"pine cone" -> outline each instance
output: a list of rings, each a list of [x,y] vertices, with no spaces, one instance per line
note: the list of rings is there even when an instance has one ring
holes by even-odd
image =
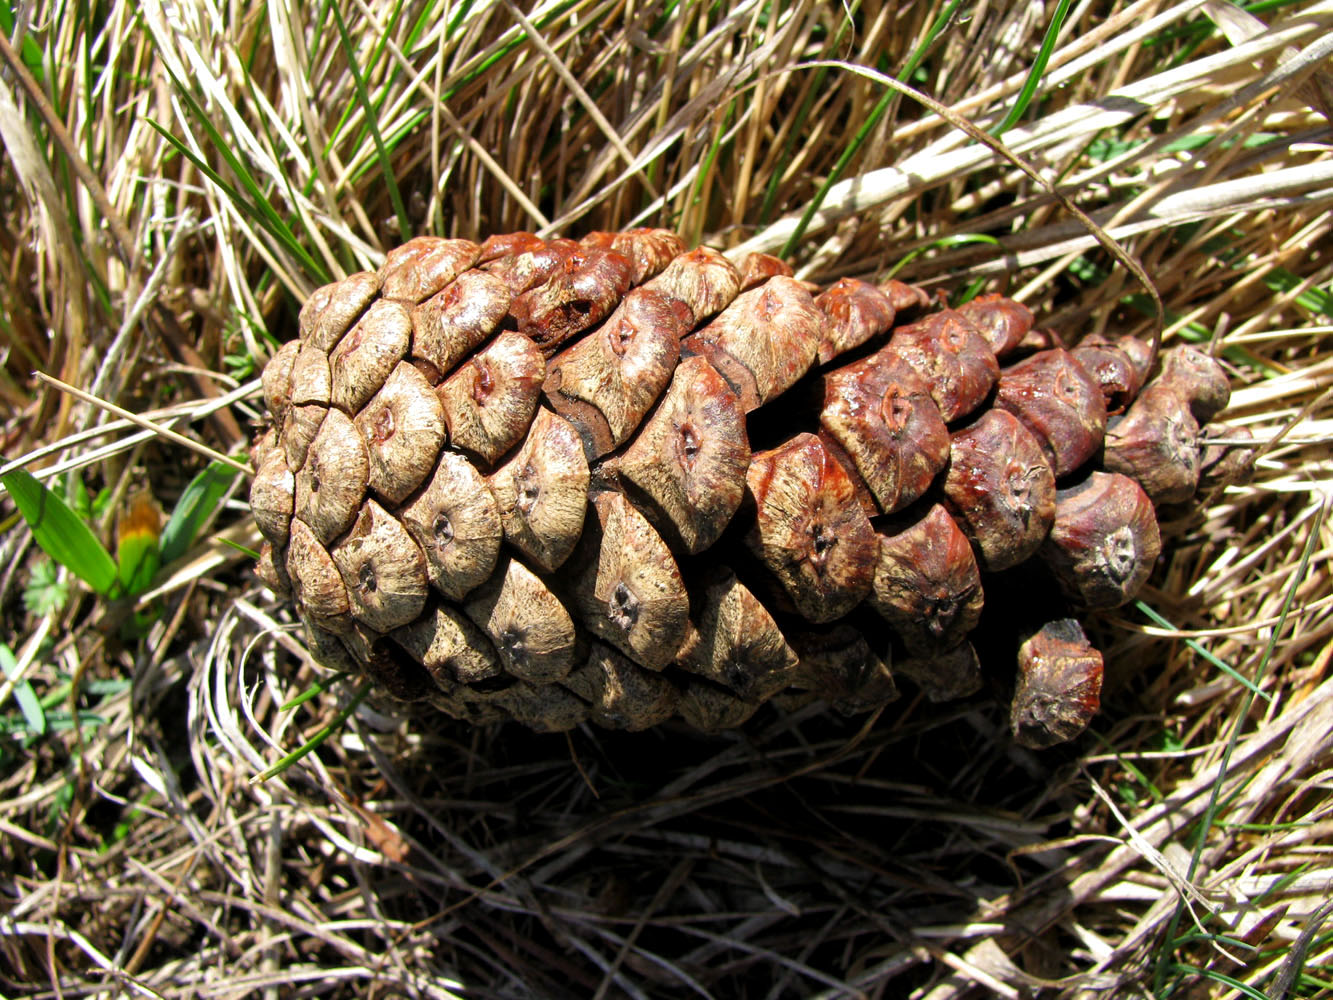
[[[1180,501],[1198,478],[1198,426],[1225,405],[1226,374],[1206,355],[1170,355],[1137,403],[1149,354],[1140,342],[1104,340],[1032,353],[1033,314],[998,295],[934,313],[922,289],[846,279],[815,293],[776,258],[754,257],[740,270],[708,247],[687,252],[673,233],[638,230],[546,242],[526,233],[471,241],[419,237],[392,252],[379,272],[358,274],[315,292],[300,313],[300,339],[284,344],[262,376],[273,425],[256,444],[252,508],[265,541],[258,572],[274,590],[292,593],[316,660],[365,672],[389,694],[475,723],[510,718],[551,731],[585,722],[639,730],[676,715],[705,730],[740,725],[767,699],[824,700],[845,711],[866,711],[896,697],[890,649],[902,651],[899,671],[936,699],[977,690],[984,659],[968,641],[981,613],[986,576],[1040,554],[1076,608],[1126,602],[1146,580],[1160,547],[1151,502]]]

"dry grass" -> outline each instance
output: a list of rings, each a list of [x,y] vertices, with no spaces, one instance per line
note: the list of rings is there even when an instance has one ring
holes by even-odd
[[[1066,331],[1151,330],[1151,303],[1051,190],[1052,183],[1145,264],[1167,308],[1166,338],[1204,342],[1229,362],[1236,388],[1230,419],[1254,434],[1254,479],[1169,522],[1173,547],[1144,600],[1172,629],[1131,608],[1096,623],[1112,669],[1106,710],[1079,746],[1035,755],[1006,741],[1002,708],[990,697],[940,710],[910,697],[873,720],[764,713],[738,734],[709,739],[671,726],[635,737],[581,729],[568,738],[392,718],[366,706],[317,753],[262,786],[248,779],[333,717],[350,692],[337,686],[290,713],[278,707],[313,681],[288,609],[274,604],[223,538],[254,541],[241,502],[139,601],[155,618],[145,637],[126,642],[91,596],[35,615],[19,599],[40,561],[27,530],[10,517],[0,538],[0,606],[19,672],[0,686],[0,992],[40,996],[899,997],[1333,996],[1333,932],[1315,912],[1333,887],[1333,691],[1327,506],[1333,419],[1331,4],[1271,4],[1255,18],[1218,2],[1072,4],[1030,109],[1002,138],[1041,183],[877,79],[916,65],[907,81],[987,129],[1013,108],[1056,5],[918,3],[680,5],[579,2],[367,6],[111,3],[36,3],[17,18],[49,118],[6,67],[0,87],[0,330],[4,455],[30,458],[40,477],[110,490],[104,532],[123,498],[145,484],[168,510],[200,462],[185,449],[34,380],[38,369],[227,452],[258,417],[254,366],[293,331],[298,302],[324,278],[371,265],[408,230],[474,236],[514,228],[571,233],[651,222],[736,250],[789,248],[806,278],[887,273],[959,290],[975,279],[1022,297]],[[57,712],[88,712],[84,726],[25,737],[14,691],[24,681]]]

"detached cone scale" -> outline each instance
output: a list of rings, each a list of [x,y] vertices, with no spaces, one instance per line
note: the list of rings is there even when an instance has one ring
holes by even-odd
[[[1228,377],[1214,359],[1186,347],[1155,358],[1141,341],[1100,337],[1064,350],[1032,351],[1033,314],[1021,304],[990,294],[952,311],[911,286],[843,279],[823,291],[796,280],[782,260],[757,256],[738,267],[712,248],[686,249],[674,233],[644,229],[546,241],[524,232],[473,242],[421,236],[391,252],[383,267],[319,288],[300,311],[300,335],[276,354],[261,378],[272,424],[255,444],[252,507],[265,540],[258,571],[270,588],[295,600],[315,658],[341,670],[355,664],[394,699],[421,702],[470,723],[512,719],[541,730],[561,730],[584,723],[643,730],[675,715],[702,729],[737,727],[769,699],[790,707],[821,699],[843,712],[872,710],[897,696],[896,674],[932,700],[968,696],[998,671],[974,636],[990,574],[1029,560],[1058,580],[1070,606],[1034,609],[1015,684],[1014,730],[1030,746],[1073,738],[1094,710],[1101,663],[1074,623],[1039,631],[1081,609],[1123,604],[1144,584],[1160,549],[1153,503],[1188,501],[1199,477],[1200,429],[1227,405]],[[1071,711],[1045,711],[1048,664],[1078,661],[1082,673]],[[1076,646],[1076,656],[1048,652],[1051,636]]]

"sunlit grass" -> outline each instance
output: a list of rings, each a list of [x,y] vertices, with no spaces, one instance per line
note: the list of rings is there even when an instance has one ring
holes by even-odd
[[[1333,936],[1316,925],[1328,889],[1330,693],[1329,440],[1333,433],[1333,159],[1317,95],[1330,92],[1333,13],[1313,2],[1069,4],[617,4],[607,0],[547,0],[519,8],[480,0],[381,5],[130,3],[1,5],[0,134],[8,156],[0,164],[0,407],[14,493],[0,501],[0,604],[9,637],[0,647],[0,881],[16,909],[0,919],[9,978],[44,985],[57,968],[65,996],[100,991],[360,994],[373,982],[405,993],[627,996],[1073,995],[1313,997],[1329,991]],[[316,285],[371,266],[406,235],[667,226],[732,253],[783,252],[808,281],[895,276],[963,300],[984,290],[1017,294],[1064,334],[1152,330],[1158,306],[1067,206],[1083,211],[1141,265],[1162,299],[1165,342],[1190,341],[1224,358],[1235,380],[1229,421],[1254,435],[1254,479],[1221,490],[1198,516],[1164,516],[1169,551],[1138,606],[1095,620],[1112,676],[1096,743],[1037,757],[1006,745],[998,709],[981,703],[940,710],[907,698],[871,727],[775,713],[733,741],[701,742],[669,728],[628,741],[585,734],[547,742],[511,730],[397,723],[392,708],[310,665],[290,611],[256,583],[239,448],[261,421],[257,375]],[[138,573],[119,566],[114,523],[142,495],[165,515]],[[891,86],[895,78],[943,104],[1021,157],[1030,175]],[[108,412],[32,374],[37,371],[122,408]],[[1188,883],[1199,924],[1173,893]]]

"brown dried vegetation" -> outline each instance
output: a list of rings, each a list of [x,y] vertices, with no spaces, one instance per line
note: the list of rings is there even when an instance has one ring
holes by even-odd
[[[662,5],[274,6],[112,3],[15,5],[0,80],[0,394],[5,453],[77,503],[86,486],[102,539],[145,484],[170,515],[205,459],[34,379],[39,370],[236,457],[263,425],[261,391],[282,431],[256,446],[257,520],[240,488],[132,608],[95,598],[41,555],[7,497],[0,497],[0,608],[17,667],[0,675],[0,987],[4,995],[864,996],[1229,996],[1223,975],[1270,996],[1318,996],[1333,957],[1312,916],[1323,902],[1329,726],[1329,336],[1328,12],[1318,3],[1072,5],[1027,111],[1005,132],[1051,13],[1032,5],[864,4]],[[945,294],[1006,371],[1041,350],[1067,350],[1095,380],[1108,413],[1102,450],[1056,481],[1054,522],[1036,557],[985,579],[976,624],[967,534],[931,529],[931,560],[885,565],[887,541],[941,515],[950,444],[981,412],[945,421],[925,378],[897,397],[907,436],[824,412],[826,387],[890,344],[889,330],[942,313]],[[869,593],[843,618],[810,623],[750,542],[749,461],[809,433],[844,470],[880,546]],[[1068,613],[1058,584],[1109,603],[1112,580],[1141,574],[1139,502],[1061,511],[1116,461],[1160,496],[1160,551],[1136,604],[1076,612],[1105,663],[1094,735],[1035,753],[1012,740],[1018,638]],[[758,344],[677,408],[728,444],[689,470],[651,461],[692,450],[669,432],[622,470],[681,368],[712,364],[672,350],[774,277],[793,279],[828,320],[805,376],[748,415],[749,395],[792,376]],[[539,411],[568,420],[590,471],[580,541],[552,575],[511,543],[489,483],[523,446]],[[435,395],[460,367],[474,371],[454,421],[474,429],[473,450],[439,444],[433,467],[403,462],[400,401]],[[1019,151],[1058,194],[857,65],[902,76]],[[1162,353],[1152,358],[1151,303],[1058,198],[1068,196],[1146,266],[1167,307]],[[479,373],[469,360],[520,323],[541,335],[523,367]],[[384,532],[371,503],[398,519],[423,562],[331,549]],[[616,308],[585,292],[597,251],[626,259],[629,292]],[[1087,688],[1046,683],[1049,722],[1082,724]],[[1177,380],[1172,351],[1183,343],[1222,363],[1223,378]],[[262,785],[246,780],[321,730],[333,734],[314,754]],[[473,393],[536,401],[518,429],[485,416]],[[690,604],[651,603],[674,564]],[[923,630],[874,607],[882,595],[925,614]],[[357,349],[326,361],[380,300]],[[363,699],[359,670],[391,694]],[[400,600],[416,617],[381,634],[393,615]],[[319,288],[346,275],[337,308]],[[293,550],[316,572],[287,576]],[[30,688],[48,725],[32,727]]]

